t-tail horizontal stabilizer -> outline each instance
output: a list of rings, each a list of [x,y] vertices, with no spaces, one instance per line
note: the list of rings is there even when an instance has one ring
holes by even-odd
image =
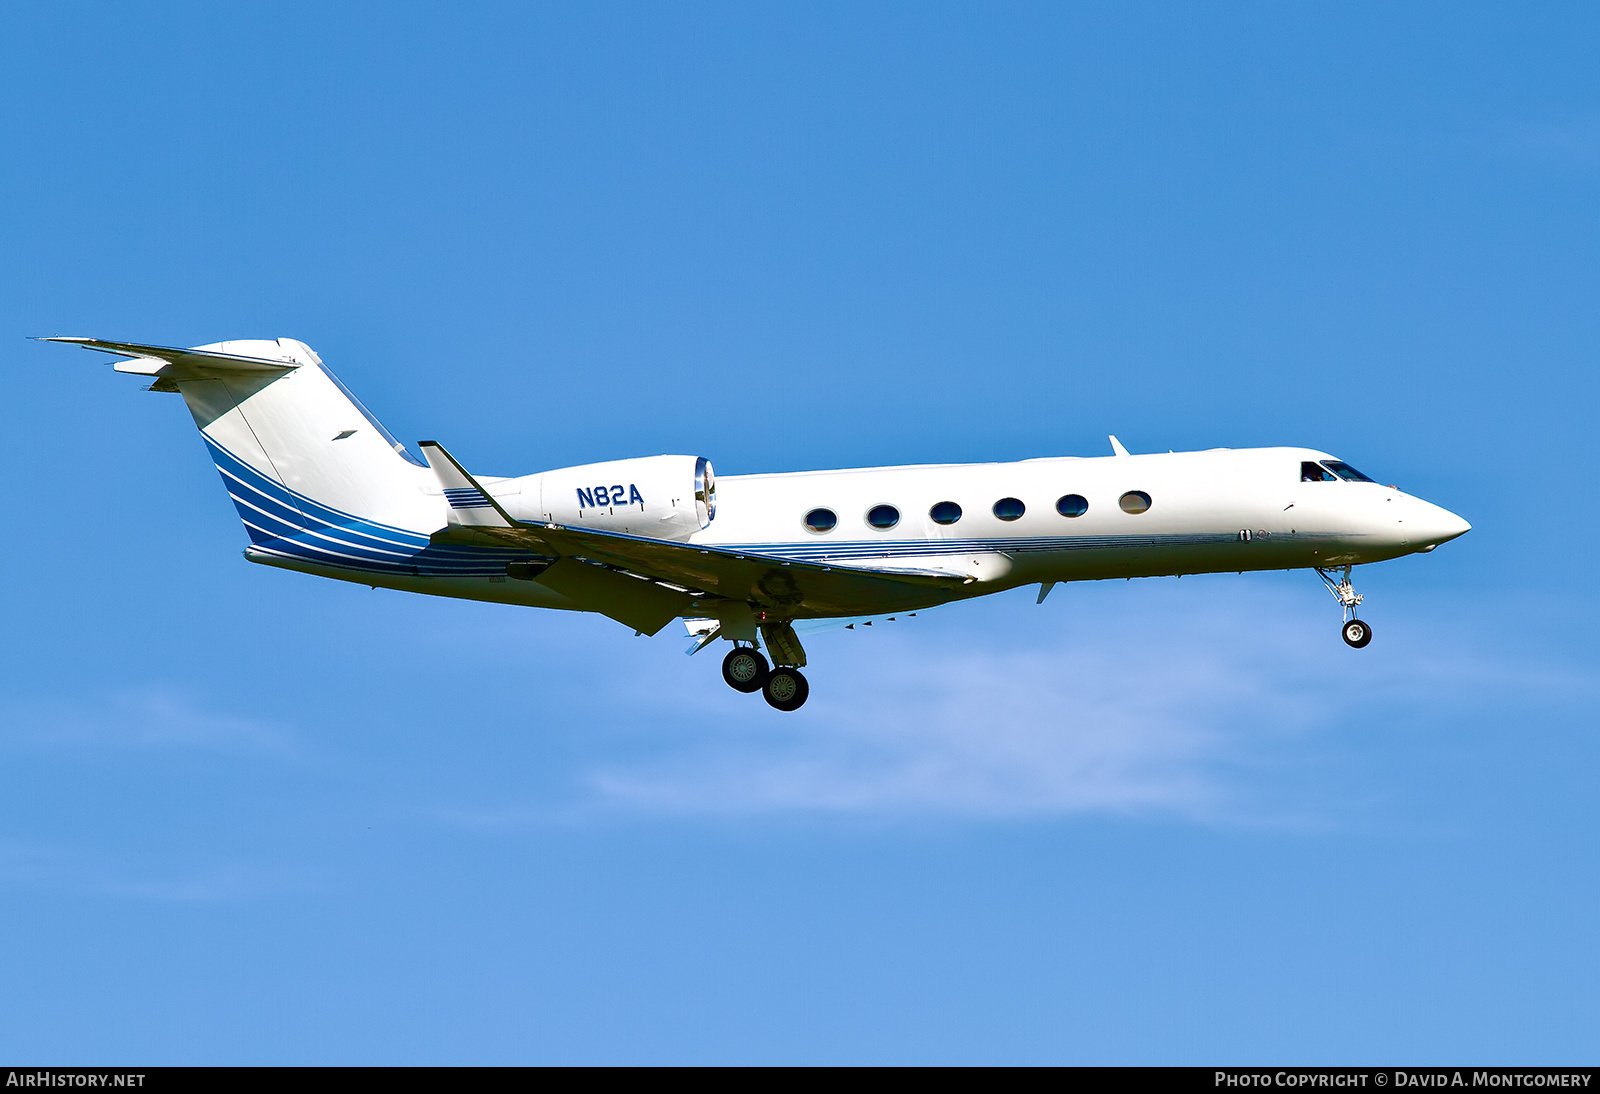
[[[517,524],[477,482],[441,445],[433,441],[420,441],[418,446],[440,483],[449,506],[448,523],[453,527],[510,529]]]
[[[277,343],[258,341],[250,344],[269,347],[278,358],[259,357],[225,352],[212,347],[183,348],[101,340],[92,337],[41,337],[37,340],[81,345],[85,348],[132,358],[115,364],[116,371],[178,380],[196,374],[223,372],[270,374],[293,370],[305,362],[297,359],[292,349]]]

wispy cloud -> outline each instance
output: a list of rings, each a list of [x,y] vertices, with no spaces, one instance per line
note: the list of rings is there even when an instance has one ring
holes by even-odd
[[[1222,744],[1209,722],[1184,709],[1184,684],[1198,685],[1205,670],[1189,665],[1163,679],[1135,678],[1101,656],[1074,659],[1063,649],[1002,657],[978,652],[934,657],[910,644],[875,650],[874,672],[829,681],[842,695],[818,697],[806,720],[790,726],[742,725],[652,764],[627,768],[609,765],[593,775],[593,785],[607,801],[646,808],[724,812],[795,810],[842,812],[907,810],[996,814],[1094,809],[1205,809],[1216,790],[1196,768]],[[773,717],[757,709],[751,722]]]
[[[694,734],[676,733],[661,753],[647,760],[601,763],[588,780],[600,803],[623,810],[711,815],[798,814],[1013,817],[1090,812],[1178,816],[1199,820],[1315,822],[1305,801],[1291,803],[1260,794],[1251,772],[1313,762],[1337,730],[1499,700],[1540,702],[1594,691],[1593,681],[1544,665],[1482,657],[1447,634],[1359,652],[1346,650],[1321,627],[1311,634],[1283,604],[1257,603],[1224,613],[1204,598],[1182,598],[1155,617],[1092,629],[1043,624],[1039,615],[1021,617],[1002,650],[987,649],[951,625],[872,637],[850,649],[835,648],[807,709],[786,719],[759,708],[733,718],[704,712]]]
[[[171,688],[149,687],[96,697],[15,700],[0,706],[0,723],[7,727],[0,740],[12,745],[86,747],[190,749],[287,753],[295,749],[295,740],[286,728],[263,720],[205,710],[189,696]]]
[[[315,887],[321,880],[315,871],[233,862],[200,865],[171,861],[155,861],[146,853],[130,855],[75,846],[69,841],[49,844],[0,839],[0,886],[7,888],[44,888],[164,903],[202,903],[245,899]]]

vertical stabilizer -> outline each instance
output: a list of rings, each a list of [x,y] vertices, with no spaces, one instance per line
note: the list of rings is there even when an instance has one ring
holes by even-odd
[[[403,449],[303,343],[283,338],[275,342],[227,342],[208,347],[229,352],[276,350],[299,365],[291,371],[264,376],[226,373],[175,380],[237,503],[236,483],[261,488],[260,478],[277,487],[278,500],[289,503],[314,523],[345,517],[427,534],[440,525],[440,501],[423,493],[430,477],[425,467],[408,458]],[[241,505],[241,514],[251,526],[250,514]]]
[[[445,525],[443,500],[434,493],[433,474],[390,435],[304,344],[292,339],[228,341],[187,349],[75,338],[59,339],[128,358],[117,363],[118,370],[154,377],[153,390],[181,392],[255,546],[267,556],[331,566],[416,572],[415,556],[428,547],[430,533]]]

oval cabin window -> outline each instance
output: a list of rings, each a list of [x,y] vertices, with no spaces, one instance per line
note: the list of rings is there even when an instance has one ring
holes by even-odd
[[[825,508],[817,508],[808,512],[804,518],[804,524],[807,529],[816,533],[824,533],[833,529],[837,524],[837,516],[832,510]]]
[[[1123,494],[1119,500],[1119,504],[1122,510],[1130,514],[1141,514],[1149,510],[1152,504],[1151,496],[1142,491],[1130,491]]]
[[[1056,506],[1057,512],[1064,517],[1074,518],[1083,515],[1088,509],[1087,499],[1081,495],[1075,494],[1069,494],[1058,499]]]
[[[956,523],[962,517],[962,510],[959,504],[949,501],[943,501],[933,506],[929,512],[930,519],[935,523],[941,525],[950,525]]]
[[[885,504],[876,506],[869,510],[866,517],[867,523],[875,529],[886,530],[893,528],[898,522],[900,518],[900,512],[894,506]]]
[[[1022,501],[1013,497],[1007,497],[996,502],[993,507],[994,515],[1002,521],[1015,521],[1025,514],[1025,506]]]

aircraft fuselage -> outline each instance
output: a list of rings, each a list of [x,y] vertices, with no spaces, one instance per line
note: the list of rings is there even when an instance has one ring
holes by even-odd
[[[74,337],[60,339],[123,358],[116,370],[152,379],[149,390],[182,394],[248,534],[250,561],[358,583],[428,594],[600,613],[646,635],[682,618],[700,649],[718,637],[732,643],[722,674],[736,691],[760,690],[778,710],[795,710],[806,701],[805,653],[794,624],[902,612],[1039,583],[1041,600],[1054,582],[1314,567],[1344,610],[1343,640],[1359,649],[1372,639],[1348,568],[1432,548],[1470,529],[1456,514],[1369,478],[1325,452],[1293,447],[1131,455],[1112,437],[1113,456],[1042,458],[1010,463],[895,466],[716,478],[709,459],[691,454],[637,457],[502,478],[473,475],[436,441],[419,441],[420,461],[374,419],[309,347],[293,339],[231,341],[186,349]]]

